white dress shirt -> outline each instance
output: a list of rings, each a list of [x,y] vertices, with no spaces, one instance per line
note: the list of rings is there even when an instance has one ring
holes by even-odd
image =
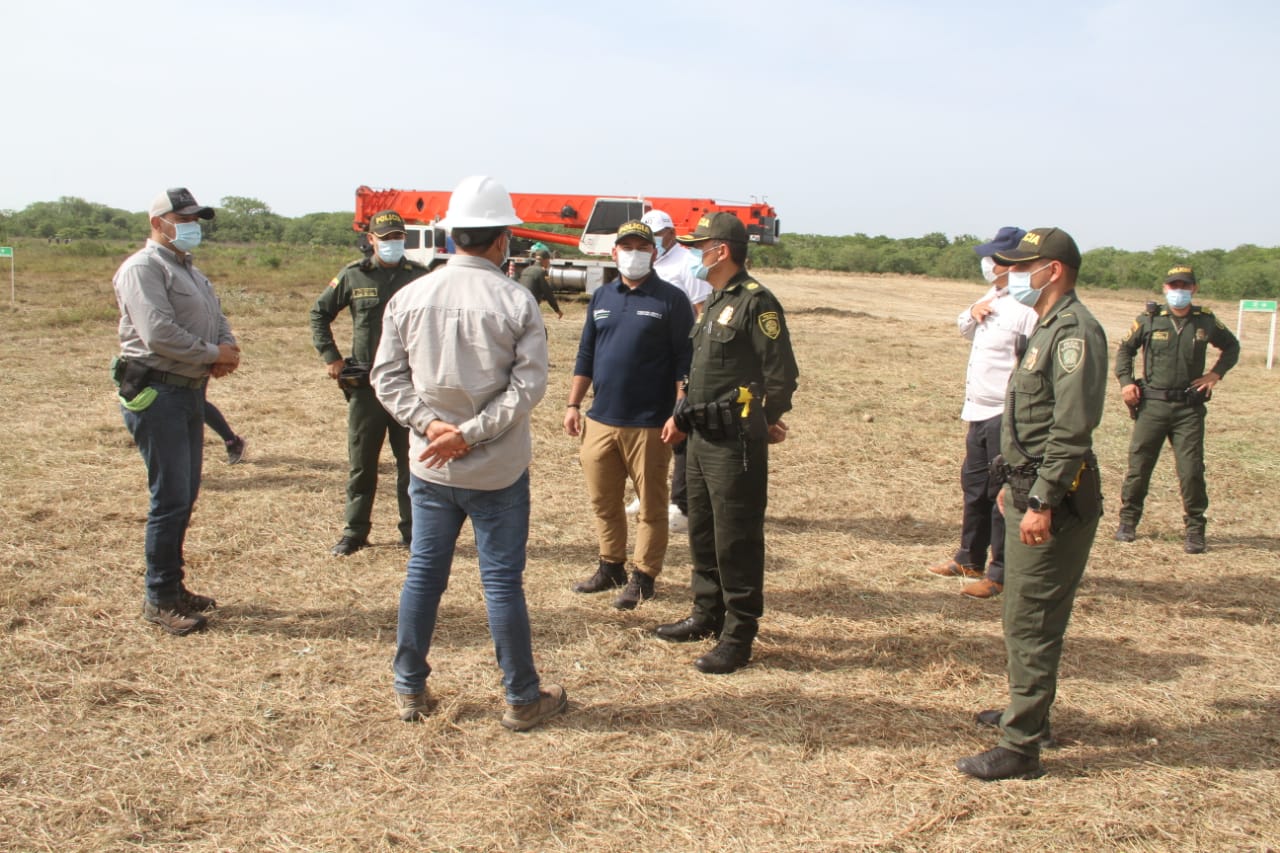
[[[961,415],[963,421],[972,422],[987,420],[1002,414],[1009,379],[1016,365],[1015,345],[1019,334],[1030,336],[1040,320],[1034,310],[1018,302],[1004,290],[991,287],[979,302],[990,299],[992,311],[979,324],[970,313],[972,306],[960,312],[957,319],[960,334],[973,342],[967,369],[965,400]]]

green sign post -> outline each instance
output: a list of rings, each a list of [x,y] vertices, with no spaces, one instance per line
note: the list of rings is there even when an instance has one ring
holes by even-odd
[[[1270,334],[1267,359],[1267,368],[1272,369],[1274,359],[1278,300],[1241,300],[1239,306],[1237,328],[1237,338],[1243,341],[1243,319],[1245,313],[1271,313],[1270,326]]]
[[[12,247],[0,247],[0,258],[8,258],[10,262],[11,284],[11,308],[16,307],[16,294],[14,270],[14,256]]]

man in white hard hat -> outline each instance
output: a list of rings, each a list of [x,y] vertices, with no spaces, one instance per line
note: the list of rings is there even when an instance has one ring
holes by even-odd
[[[533,660],[530,625],[523,586],[530,508],[529,466],[532,455],[530,413],[545,394],[548,370],[547,339],[540,313],[531,293],[501,271],[511,242],[508,227],[519,223],[506,188],[489,176],[466,177],[453,192],[442,227],[450,231],[458,252],[446,266],[404,288],[388,303],[370,380],[380,401],[411,433],[412,544],[400,600],[394,672],[399,717],[407,722],[421,719],[432,708],[425,682],[431,671],[427,661],[441,597],[447,585],[455,546],[463,522],[470,517],[474,532],[490,629],[509,707],[501,723],[511,730],[526,730],[565,710],[568,698],[560,685],[542,685]]]
[[[711,286],[695,274],[700,259],[697,254],[677,242],[673,220],[665,211],[654,209],[645,214],[641,220],[653,231],[657,253],[653,266],[654,271],[659,277],[681,289],[689,299],[693,308],[695,320],[699,317],[712,290]],[[682,441],[673,448],[673,465],[668,513],[669,531],[674,534],[685,534],[688,529],[688,505],[686,485],[686,456],[687,442]],[[634,515],[639,512],[640,502],[638,497],[627,508],[628,514]]]

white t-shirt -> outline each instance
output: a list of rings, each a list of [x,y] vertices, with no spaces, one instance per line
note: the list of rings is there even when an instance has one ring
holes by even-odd
[[[682,290],[694,306],[702,304],[710,296],[712,289],[707,282],[697,278],[694,274],[694,270],[698,264],[696,257],[689,249],[677,242],[664,254],[657,258],[653,266],[655,273],[662,279]]]

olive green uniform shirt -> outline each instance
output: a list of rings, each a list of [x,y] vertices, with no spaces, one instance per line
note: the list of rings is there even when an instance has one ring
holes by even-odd
[[[1071,487],[1092,444],[1092,433],[1101,421],[1105,396],[1108,354],[1105,334],[1100,324],[1072,291],[1062,296],[1037,326],[1009,382],[1000,448],[1007,463],[1016,466],[1039,460],[1038,476],[1029,493],[1055,508]]]
[[[713,402],[752,382],[758,383],[765,396],[763,409],[767,423],[772,424],[791,408],[792,397],[797,386],[798,370],[782,307],[772,293],[755,280],[744,270],[735,275],[722,290],[713,292],[706,302],[704,311],[692,331],[693,349],[688,388],[689,404]]]
[[[531,292],[538,304],[546,301],[551,309],[558,315],[561,311],[557,299],[549,283],[546,271],[537,262],[527,267],[520,275],[519,282]]]
[[[1240,349],[1239,341],[1209,309],[1191,305],[1189,314],[1182,318],[1176,317],[1166,305],[1154,312],[1148,311],[1138,316],[1118,346],[1115,373],[1122,387],[1135,382],[1134,361],[1138,349],[1144,349],[1144,377],[1147,384],[1156,388],[1178,390],[1186,389],[1192,381],[1203,375],[1209,344],[1221,351],[1211,371],[1222,377],[1238,362]]]
[[[332,333],[332,322],[344,308],[349,308],[353,323],[351,355],[360,364],[372,365],[381,336],[383,315],[386,304],[394,294],[407,284],[428,273],[427,267],[405,258],[393,267],[384,267],[371,258],[348,263],[332,280],[311,309],[310,321],[314,345],[327,365],[342,358]]]

